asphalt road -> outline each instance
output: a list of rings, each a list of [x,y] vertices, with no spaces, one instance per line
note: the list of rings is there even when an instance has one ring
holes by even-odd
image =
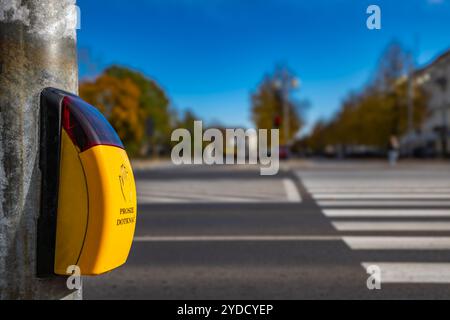
[[[393,169],[383,164],[365,165],[355,163],[351,165],[331,164],[317,164],[284,170],[276,177],[261,177],[255,168],[237,167],[192,167],[184,168],[162,167],[136,172],[139,198],[139,214],[135,241],[127,264],[119,269],[102,276],[84,279],[84,299],[418,299],[450,299],[450,170],[445,166],[421,165],[403,166]],[[377,266],[381,272],[381,290],[369,290],[367,286],[367,266]]]

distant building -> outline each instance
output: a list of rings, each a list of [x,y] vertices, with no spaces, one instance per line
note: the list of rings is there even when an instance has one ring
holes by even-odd
[[[410,133],[404,137],[403,142],[412,146],[416,153],[418,152],[424,155],[450,155],[450,55],[450,49],[429,64],[415,72],[415,84],[422,87],[428,96],[428,116],[421,128],[418,132]]]

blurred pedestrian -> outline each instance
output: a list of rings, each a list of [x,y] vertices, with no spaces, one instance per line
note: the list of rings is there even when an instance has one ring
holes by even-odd
[[[390,137],[388,151],[388,155],[389,163],[391,166],[395,166],[397,163],[399,155],[399,142],[396,136],[395,137],[394,135]]]

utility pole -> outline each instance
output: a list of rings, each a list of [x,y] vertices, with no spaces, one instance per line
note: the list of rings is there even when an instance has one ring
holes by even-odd
[[[0,2],[0,299],[76,299],[81,297],[81,290],[74,293],[67,289],[66,278],[38,279],[36,275],[36,265],[37,221],[39,216],[40,205],[41,173],[39,167],[39,138],[40,92],[46,87],[52,86],[75,93],[78,91],[78,77],[76,53],[76,37],[77,11],[74,0],[6,0]]]

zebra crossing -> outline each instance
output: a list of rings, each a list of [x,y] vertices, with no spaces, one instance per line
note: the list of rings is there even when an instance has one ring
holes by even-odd
[[[302,201],[301,197],[293,180],[289,179],[275,179],[253,178],[242,180],[226,179],[206,180],[186,179],[163,181],[165,180],[137,180],[138,204],[171,203],[254,203],[298,203]]]
[[[298,174],[309,194],[339,234],[344,243],[360,257],[363,270],[375,265],[380,268],[382,283],[409,284],[450,284],[450,170],[443,171],[399,170],[366,170],[353,171],[334,171],[333,170],[302,172]]]

